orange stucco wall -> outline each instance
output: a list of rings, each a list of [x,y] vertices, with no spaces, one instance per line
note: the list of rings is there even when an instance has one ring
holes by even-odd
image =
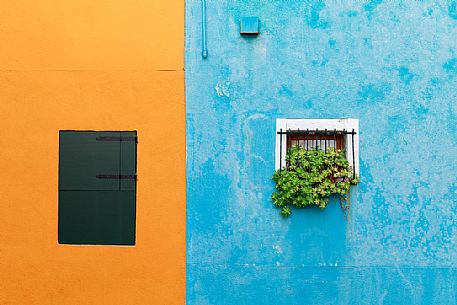
[[[185,300],[185,125],[183,54],[184,1],[44,0],[2,0],[0,15],[0,294],[0,304],[183,304]],[[57,240],[58,133],[60,129],[138,130],[137,234],[135,247],[90,246],[58,245]]]

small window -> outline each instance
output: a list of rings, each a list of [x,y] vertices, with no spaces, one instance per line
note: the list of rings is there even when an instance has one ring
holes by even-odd
[[[342,131],[332,130],[316,131],[302,130],[298,130],[290,131],[286,130],[287,138],[287,149],[294,146],[298,146],[308,150],[310,150],[318,148],[324,150],[331,149],[344,150],[344,136]]]
[[[60,131],[59,138],[59,199],[58,222],[58,239],[60,244],[128,245],[135,245],[136,194],[136,169],[137,135],[136,131],[110,132],[82,131]]]
[[[287,151],[290,147],[297,146],[310,150],[317,149],[325,150],[332,149],[337,149],[345,151],[346,158],[352,166],[355,173],[359,175],[358,153],[359,149],[358,136],[358,119],[277,119],[276,130],[277,135],[276,140],[276,169],[282,168],[286,167],[285,158]]]

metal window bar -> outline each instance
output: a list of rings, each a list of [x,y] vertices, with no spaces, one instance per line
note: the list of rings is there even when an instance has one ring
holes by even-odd
[[[324,148],[325,146],[324,151],[327,152],[327,140],[324,140]],[[327,129],[325,129],[325,135],[327,135]]]
[[[280,168],[278,169],[282,170],[282,137],[283,133],[281,128],[279,133],[280,137]]]
[[[327,147],[335,149],[337,148],[337,135],[352,135],[347,139],[351,139],[352,157],[352,162],[353,176],[355,176],[355,135],[357,134],[353,128],[351,132],[344,129],[341,131],[334,129],[333,132],[333,139],[329,139],[319,140],[320,135],[328,136],[332,137],[332,132],[327,130],[318,130],[310,131],[309,129],[303,130],[288,130],[284,131],[281,129],[277,133],[280,137],[280,169],[283,169],[282,164],[283,135],[287,136],[292,135],[297,136],[297,140],[291,141],[291,146],[295,146],[305,148],[308,152],[309,148],[318,150],[324,148],[323,150],[327,153]],[[316,139],[310,139],[309,136],[311,136],[314,135]],[[305,139],[300,142],[300,136],[305,136],[301,139]],[[347,147],[347,143],[343,143],[343,147]],[[287,169],[287,163],[286,166]]]
[[[353,168],[353,178],[355,178],[355,146],[354,141],[355,131],[356,130],[352,129],[352,134],[351,132],[352,138],[351,136],[352,140],[352,152]]]
[[[298,137],[297,139],[296,146],[297,144],[297,149],[300,145],[300,137]],[[300,135],[300,130],[299,129],[297,130],[299,135]]]
[[[309,131],[307,128],[305,136],[306,142],[306,149],[308,152],[309,147],[308,138]]]
[[[319,132],[317,128],[315,134],[316,142],[315,149],[318,150],[319,149],[318,144],[318,140]]]

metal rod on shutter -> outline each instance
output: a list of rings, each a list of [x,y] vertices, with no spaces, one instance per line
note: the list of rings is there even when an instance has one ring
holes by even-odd
[[[353,167],[353,178],[355,178],[355,152],[354,147],[355,149],[354,139],[355,131],[356,130],[352,129],[352,151]]]
[[[337,145],[336,134],[337,132],[335,128],[334,130],[334,150],[336,153],[337,149]]]
[[[280,168],[279,168],[281,171],[282,167],[282,129],[280,129]]]
[[[132,141],[137,142],[137,137],[124,137],[106,136],[98,136],[97,138],[96,136],[96,141]]]
[[[137,176],[138,175],[109,175],[99,174],[95,176],[97,177],[95,178],[100,179],[120,179],[118,180],[127,179],[131,179],[136,180]]]

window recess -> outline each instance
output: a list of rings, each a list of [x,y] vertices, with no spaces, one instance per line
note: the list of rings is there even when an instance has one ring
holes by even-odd
[[[354,174],[359,174],[359,170],[358,153],[359,149],[358,134],[358,119],[277,119],[276,134],[276,160],[275,169],[286,168],[285,156],[288,148],[298,146],[308,150],[319,149],[325,151],[332,149],[342,150],[345,151],[346,158],[352,166]]]
[[[135,131],[110,132],[98,131],[60,131],[59,138],[59,200],[58,223],[58,239],[60,244],[128,245],[135,245],[136,196],[136,164],[137,136]]]

